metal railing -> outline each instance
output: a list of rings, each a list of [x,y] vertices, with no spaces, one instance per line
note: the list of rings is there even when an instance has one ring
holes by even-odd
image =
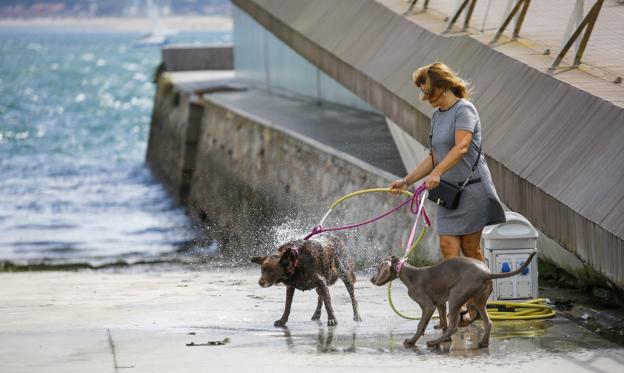
[[[577,45],[575,58],[572,67],[576,68],[580,65],[582,56],[586,47],[599,14],[603,4],[604,0],[598,0],[596,2],[585,17],[578,25],[575,31],[569,37],[567,41],[563,46],[561,50],[549,68],[551,72],[557,69],[563,58],[569,50],[572,45],[578,38],[583,30],[585,29],[582,40]],[[568,25],[568,30],[572,30],[571,26],[575,16],[579,19],[582,14],[583,0],[577,0],[575,7]]]
[[[588,13],[583,18],[583,0],[576,0],[576,2],[569,21],[561,44],[560,51],[549,68],[549,71],[553,72],[558,68],[562,60],[576,41],[576,52],[572,68],[578,68],[601,9],[605,0],[597,0]],[[513,19],[515,18],[515,23],[512,36],[512,40],[517,40],[525,18],[532,0],[509,0],[506,14],[497,30],[496,34],[489,44],[493,45],[497,43]],[[466,13],[463,25],[461,31],[464,32],[468,30],[474,9],[478,0],[458,0],[458,4],[443,33],[449,33],[452,29],[462,13]],[[418,3],[418,0],[409,0],[409,5],[404,15],[410,14]],[[428,8],[430,0],[424,0],[423,6],[420,12],[426,12]],[[490,5],[492,0],[489,0],[485,17],[486,18],[489,12]],[[483,19],[482,33],[484,28],[486,19]],[[618,0],[618,2],[624,2],[624,0]],[[583,34],[581,39],[578,37]]]

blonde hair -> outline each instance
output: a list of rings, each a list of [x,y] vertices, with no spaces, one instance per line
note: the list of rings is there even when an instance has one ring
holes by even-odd
[[[420,87],[427,83],[428,83],[430,92],[426,92],[429,96],[434,88],[438,88],[444,90],[451,90],[456,97],[469,99],[472,92],[468,82],[465,81],[461,78],[446,65],[440,62],[436,62],[420,67],[412,73],[412,79],[415,85]]]

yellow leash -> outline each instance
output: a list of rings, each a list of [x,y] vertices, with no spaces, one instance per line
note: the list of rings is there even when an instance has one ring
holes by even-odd
[[[371,193],[376,192],[381,192],[388,193],[390,190],[390,188],[371,188],[373,189],[368,189],[356,191],[348,194],[340,198],[333,203],[330,207],[332,209],[344,201],[350,198],[363,194]],[[406,195],[411,198],[414,194],[409,191],[405,190],[400,190],[401,193]]]

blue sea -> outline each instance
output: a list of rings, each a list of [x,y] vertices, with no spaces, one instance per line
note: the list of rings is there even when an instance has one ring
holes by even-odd
[[[0,270],[37,268],[96,267],[179,260],[179,254],[198,249],[195,230],[182,208],[174,204],[146,166],[145,155],[155,88],[152,75],[160,62],[160,48],[135,48],[131,45],[139,33],[62,31],[57,29],[4,29],[0,30]],[[173,38],[173,43],[231,43],[231,31],[195,33],[181,33]]]

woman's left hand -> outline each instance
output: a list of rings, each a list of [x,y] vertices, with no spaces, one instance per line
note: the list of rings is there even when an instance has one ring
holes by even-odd
[[[439,186],[440,182],[440,175],[439,175],[435,172],[431,172],[427,177],[425,181],[425,183],[427,190],[431,190],[434,189]]]

